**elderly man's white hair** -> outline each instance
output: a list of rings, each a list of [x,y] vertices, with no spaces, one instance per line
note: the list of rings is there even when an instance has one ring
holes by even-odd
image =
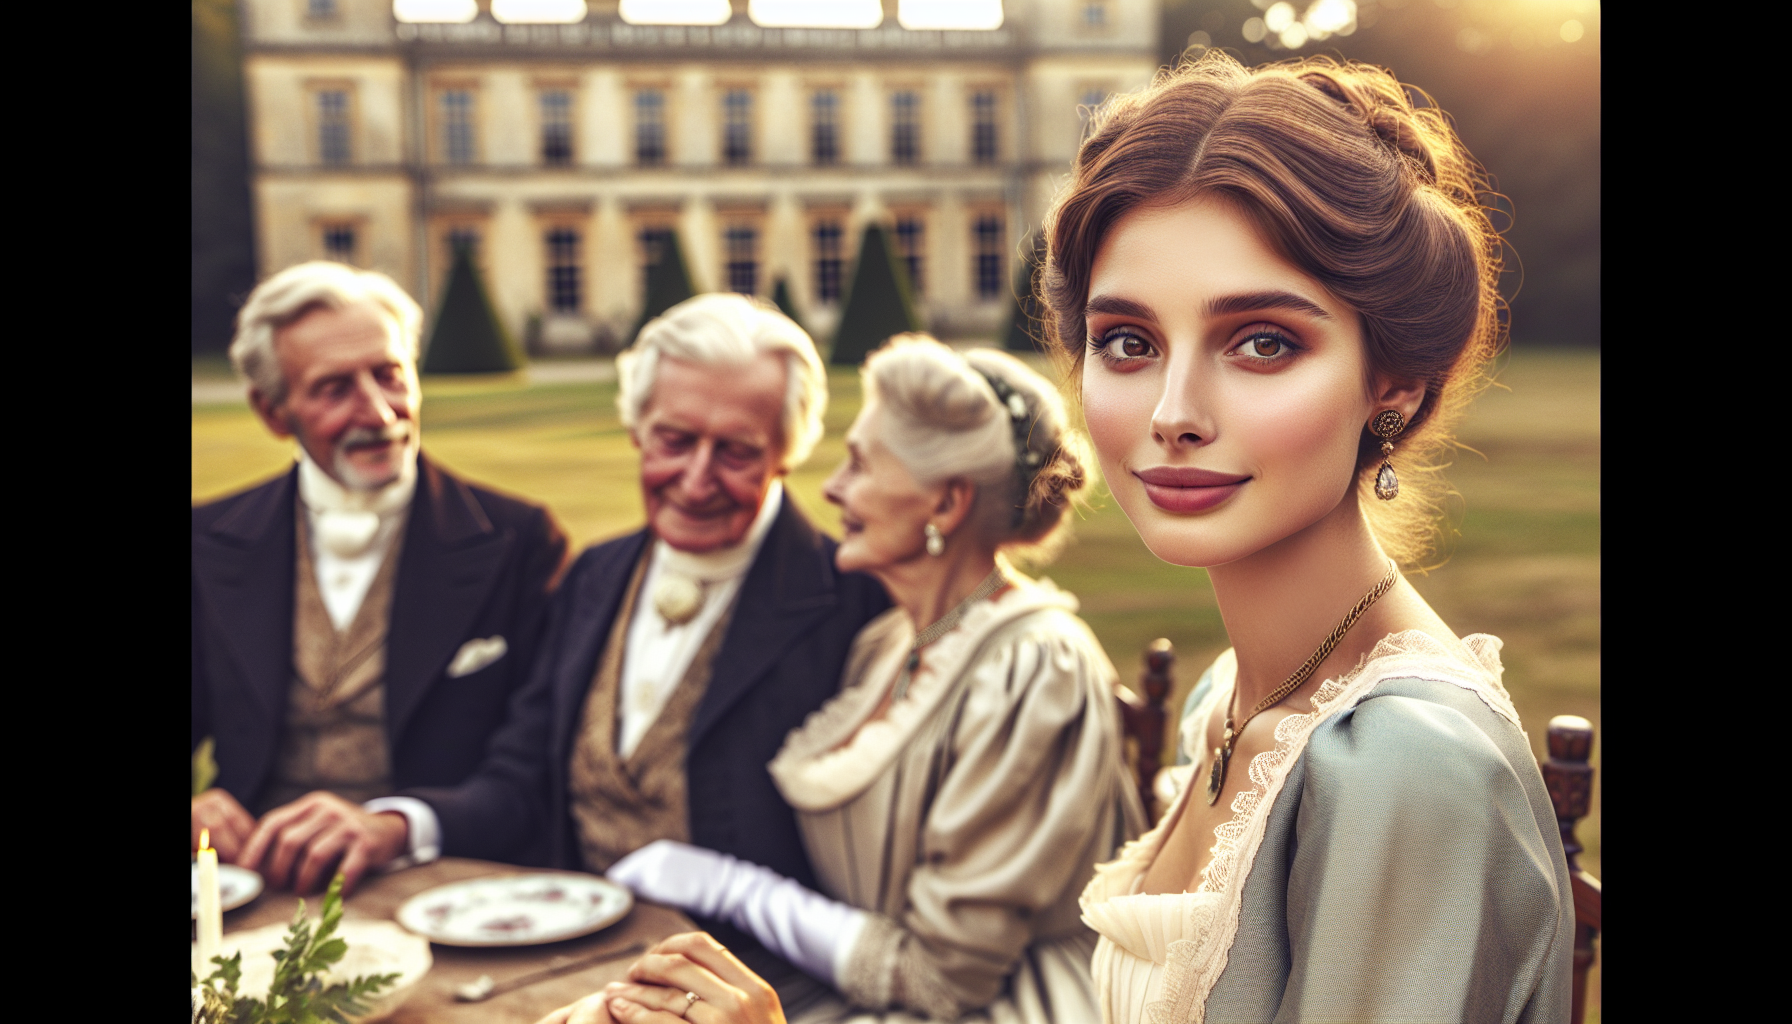
[[[312,261],[294,265],[266,279],[252,292],[237,316],[238,327],[228,353],[236,370],[274,406],[281,404],[288,389],[273,348],[275,333],[317,307],[339,309],[360,301],[372,301],[396,318],[409,356],[414,363],[418,356],[423,315],[420,306],[389,276],[330,261]]]
[[[623,426],[634,429],[650,397],[661,357],[709,366],[739,366],[766,352],[783,353],[787,377],[781,432],[785,446],[783,469],[792,468],[804,462],[824,433],[823,418],[828,399],[827,376],[812,339],[802,328],[768,302],[733,293],[711,293],[685,300],[644,325],[632,347],[617,356],[619,382],[618,407]]]

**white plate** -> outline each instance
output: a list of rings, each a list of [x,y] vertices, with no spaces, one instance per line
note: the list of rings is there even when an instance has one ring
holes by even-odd
[[[382,1020],[396,1011],[431,967],[434,961],[427,941],[387,921],[357,919],[340,920],[336,935],[349,945],[345,956],[324,973],[325,985],[346,982],[358,976],[394,973],[400,975],[394,986],[375,996],[367,1014],[352,1019],[359,1024]],[[289,923],[282,923],[223,935],[220,954],[226,957],[241,951],[242,959],[239,995],[264,998],[276,968],[271,952],[285,948]],[[208,977],[197,964],[198,954],[196,943],[191,952],[195,972]]]
[[[218,867],[219,894],[222,910],[228,911],[248,903],[262,892],[264,885],[261,876],[255,872],[235,865],[220,863]],[[197,920],[199,893],[199,870],[196,861],[192,866],[192,918]]]
[[[397,910],[396,920],[411,931],[443,945],[480,947],[536,945],[594,933],[626,917],[633,905],[633,894],[627,889],[597,876],[558,872],[541,872],[517,875],[479,878],[440,886],[412,897]]]

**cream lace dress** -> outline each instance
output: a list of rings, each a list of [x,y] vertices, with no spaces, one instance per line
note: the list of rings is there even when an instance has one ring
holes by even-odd
[[[1237,670],[1233,651],[1223,653],[1197,687],[1181,727],[1181,791],[1160,824],[1101,867],[1080,898],[1085,921],[1101,935],[1092,964],[1104,1022],[1178,1024],[1211,1020],[1565,1020],[1573,912],[1559,837],[1538,769],[1502,682],[1498,639],[1484,634],[1446,643],[1414,630],[1384,638],[1353,672],[1320,685],[1309,713],[1292,715],[1277,724],[1274,747],[1254,757],[1229,819],[1216,828],[1210,862],[1192,893],[1142,894],[1142,881],[1192,789],[1188,777],[1205,764],[1203,738],[1212,717],[1224,714]]]
[[[843,691],[791,734],[769,770],[797,816],[822,892],[873,914],[837,980],[841,994],[791,1011],[791,1023],[951,1020],[1028,1024],[1092,1022],[1097,1014],[1089,964],[1096,936],[1081,922],[1076,898],[1098,863],[1143,828],[1142,812],[1124,771],[1113,691],[1116,671],[1076,611],[1074,598],[1045,581],[1023,584],[970,608],[956,628],[928,647],[910,689],[881,719],[870,720],[909,652],[913,628],[898,608],[866,625],[848,659]]]

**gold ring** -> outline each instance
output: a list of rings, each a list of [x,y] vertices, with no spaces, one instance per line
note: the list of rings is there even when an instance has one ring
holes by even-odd
[[[681,1017],[686,1017],[691,1007],[697,1002],[701,1001],[702,997],[693,991],[686,991],[685,996],[687,1002],[680,1014]]]

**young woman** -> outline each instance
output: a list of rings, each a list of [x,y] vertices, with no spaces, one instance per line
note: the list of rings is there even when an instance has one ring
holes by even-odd
[[[955,352],[930,338],[908,335],[872,354],[864,370],[865,406],[847,436],[849,459],[826,484],[825,497],[841,507],[844,530],[836,565],[876,575],[898,605],[863,628],[847,661],[842,692],[791,733],[769,770],[797,817],[824,894],[709,850],[658,842],[622,860],[609,874],[646,897],[735,923],[840,994],[811,1005],[781,1008],[765,984],[706,936],[680,936],[633,966],[634,984],[602,992],[549,1021],[665,1021],[679,1015],[701,1024],[791,1022],[991,1021],[1012,1024],[1092,1021],[1097,1015],[1089,966],[1097,937],[1082,920],[1077,898],[1099,863],[1142,829],[1143,817],[1122,761],[1113,690],[1116,673],[1068,594],[1011,570],[1003,553],[1024,548],[1042,560],[1062,533],[1070,500],[1086,486],[1086,448],[1069,428],[1062,399],[1045,379],[1001,351]]]
[[[1093,964],[1104,1021],[1347,1020],[1559,1021],[1568,1015],[1573,908],[1555,818],[1535,761],[1502,684],[1496,637],[1456,635],[1397,571],[1424,558],[1436,523],[1439,455],[1501,341],[1496,285],[1500,242],[1476,198],[1487,183],[1445,118],[1380,69],[1317,58],[1248,70],[1218,53],[1113,103],[1081,150],[1072,179],[1050,212],[1045,290],[1058,340],[1076,364],[1086,419],[1107,484],[1149,548],[1166,562],[1207,568],[1232,644],[1198,683],[1181,734],[1195,773],[1158,826],[1101,869],[1082,897],[1085,919],[1102,935]]]

